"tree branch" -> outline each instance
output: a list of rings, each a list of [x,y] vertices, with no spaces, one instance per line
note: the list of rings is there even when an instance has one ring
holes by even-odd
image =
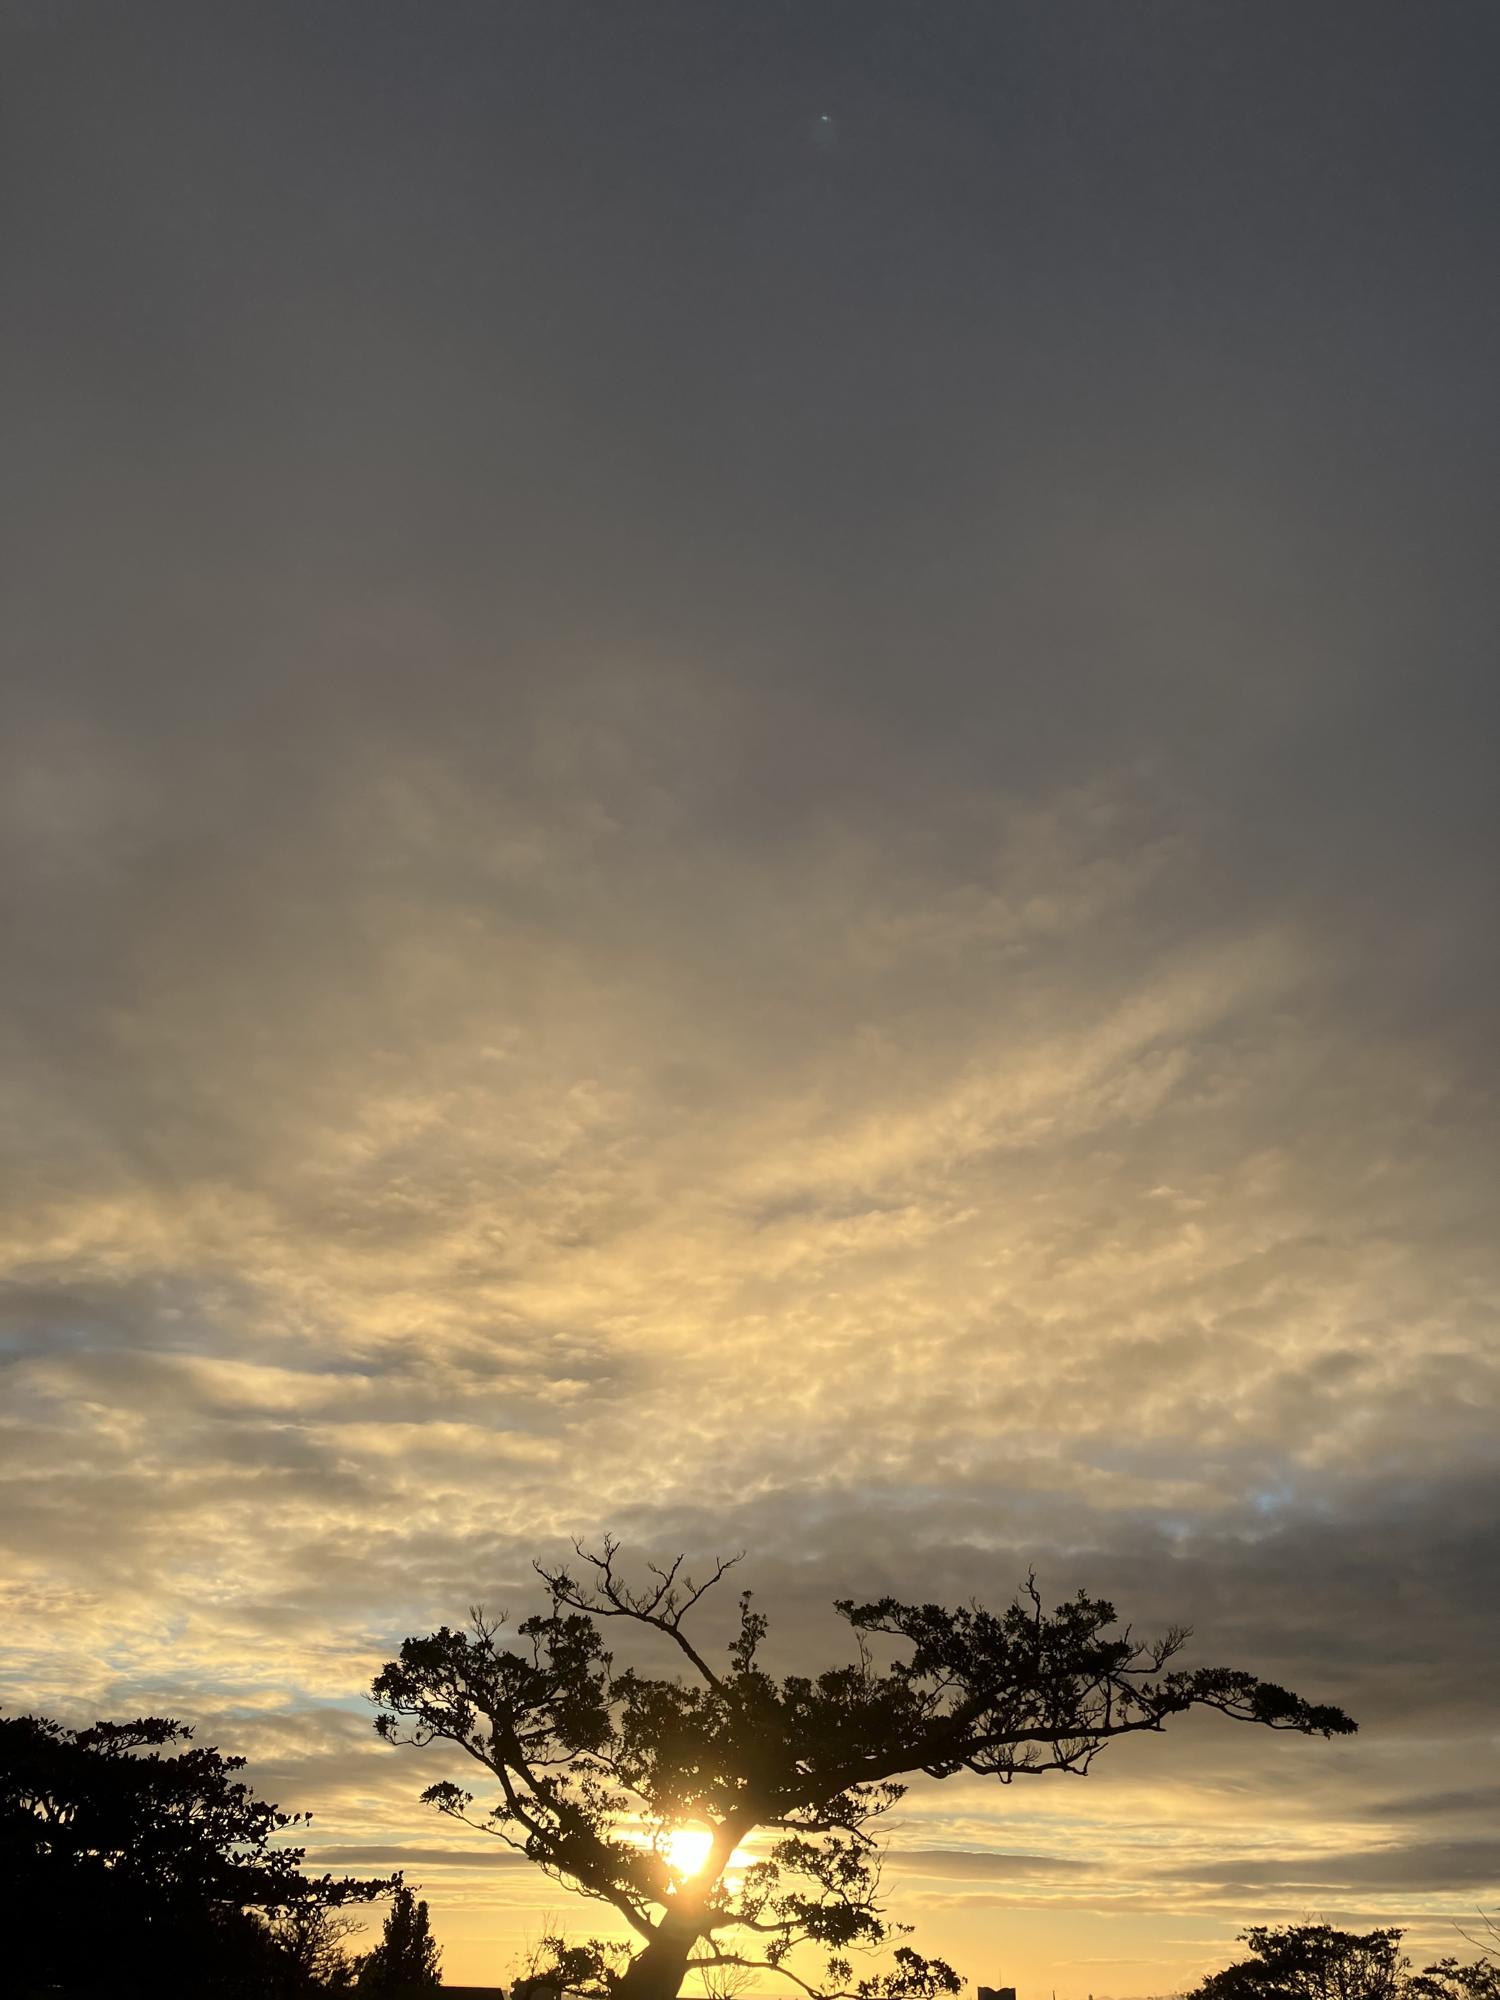
[[[651,1562],[646,1566],[658,1581],[653,1591],[633,1593],[614,1572],[614,1558],[621,1544],[607,1535],[602,1541],[602,1554],[595,1554],[575,1539],[575,1553],[595,1571],[599,1580],[594,1590],[581,1589],[565,1571],[549,1571],[539,1560],[532,1565],[553,1596],[554,1602],[594,1617],[627,1618],[656,1630],[676,1644],[710,1688],[721,1690],[723,1682],[684,1633],[681,1621],[744,1555],[716,1559],[714,1574],[697,1586],[685,1576],[679,1589],[677,1579],[684,1558],[680,1553],[666,1570]]]

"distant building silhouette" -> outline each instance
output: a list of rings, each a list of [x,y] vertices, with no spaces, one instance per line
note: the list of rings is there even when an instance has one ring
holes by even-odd
[[[993,1988],[980,1985],[977,1990],[977,2000],[1017,2000],[1016,1989],[1012,1986]]]

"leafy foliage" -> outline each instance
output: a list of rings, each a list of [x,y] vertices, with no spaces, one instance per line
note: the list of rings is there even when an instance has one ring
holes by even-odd
[[[417,1900],[412,1889],[403,1886],[396,1889],[386,1917],[382,1939],[361,1961],[357,1984],[360,1992],[409,1996],[441,1989],[440,1951],[430,1933],[427,1902]]]
[[[720,1561],[702,1585],[683,1575],[681,1557],[633,1590],[616,1570],[617,1544],[607,1538],[597,1554],[578,1546],[581,1574],[539,1567],[549,1607],[516,1626],[513,1645],[501,1644],[501,1623],[474,1612],[472,1627],[408,1640],[374,1681],[380,1733],[390,1741],[457,1744],[499,1787],[477,1818],[475,1795],[448,1780],[423,1794],[435,1807],[497,1836],[554,1877],[615,1911],[640,1943],[622,1972],[604,1943],[581,1947],[553,1989],[619,1993],[627,2000],[671,2000],[688,1971],[734,1967],[773,1971],[810,1994],[866,2000],[931,2000],[960,1988],[952,1968],[900,1944],[885,1970],[855,1981],[852,1953],[877,1950],[906,1928],[889,1921],[879,1899],[881,1853],[871,1827],[905,1795],[904,1776],[976,1772],[1007,1783],[1051,1771],[1085,1772],[1104,1744],[1200,1706],[1265,1726],[1327,1737],[1354,1729],[1346,1715],[1231,1669],[1171,1670],[1186,1635],[1177,1630],[1148,1646],[1117,1630],[1113,1605],[1081,1595],[1047,1614],[1033,1582],[1005,1611],[846,1600],[836,1606],[855,1634],[855,1659],[814,1676],[771,1677],[758,1662],[767,1623],[745,1592],[725,1665],[712,1664],[687,1630],[687,1617],[738,1558]],[[611,1619],[646,1628],[673,1644],[692,1671],[686,1680],[616,1667],[600,1630]],[[686,1827],[707,1836],[707,1860],[693,1873],[674,1864],[671,1834]],[[895,1663],[878,1669],[871,1641],[877,1635],[900,1642]],[[753,1859],[735,1857],[754,1833]]]
[[[107,1985],[111,1992],[298,1993],[325,1985],[335,1938],[326,1913],[389,1893],[391,1882],[303,1876],[304,1848],[273,1846],[275,1836],[306,1821],[254,1796],[237,1774],[245,1760],[189,1745],[192,1732],[174,1720],[150,1717],[73,1731],[43,1717],[0,1718],[0,1867],[9,1963],[21,1990],[49,1984]]]
[[[1500,1967],[1489,1955],[1466,1965],[1449,1956],[1413,1975],[1400,1947],[1404,1934],[1400,1928],[1379,1928],[1366,1933],[1346,1932],[1320,1923],[1252,1927],[1240,1934],[1252,1955],[1205,1978],[1189,2000],[1500,2000]]]
[[[1396,2000],[1409,1965],[1400,1952],[1401,1929],[1378,1929],[1362,1934],[1339,1931],[1323,1923],[1273,1927],[1255,1926],[1240,1934],[1252,1956],[1207,1977],[1196,1991],[1199,2000]]]
[[[1407,1989],[1413,2000],[1500,2000],[1500,1964],[1488,1956],[1463,1964],[1450,1955],[1429,1966],[1409,1980]]]

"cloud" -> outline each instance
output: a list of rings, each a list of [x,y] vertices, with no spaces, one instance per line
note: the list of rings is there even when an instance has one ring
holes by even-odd
[[[894,1846],[887,1855],[887,1867],[893,1875],[931,1876],[947,1880],[1038,1875],[1064,1875],[1088,1870],[1094,1865],[1080,1859],[995,1850],[923,1849]]]
[[[1103,16],[1087,49],[1032,18],[873,24],[857,50],[821,25],[711,8],[685,24],[455,16],[414,66],[395,19],[264,21],[229,46],[186,9],[146,30],[39,9],[15,33],[20,205],[5,475],[17,492],[1,751],[0,1535],[7,1699],[69,1713],[190,1710],[346,1851],[421,1854],[418,1764],[374,1744],[360,1693],[401,1637],[485,1604],[526,1609],[533,1557],[609,1527],[642,1553],[746,1547],[781,1666],[846,1656],[829,1601],[847,1591],[1003,1599],[1034,1561],[1049,1592],[1106,1590],[1141,1628],[1191,1621],[1194,1659],[1248,1665],[1358,1713],[1354,1744],[1291,1745],[1205,1724],[1102,1759],[1087,1788],[910,1796],[897,1854],[976,1953],[935,1867],[1017,1878],[973,1906],[1097,1916],[1280,1908],[1289,1867],[1438,1913],[1482,1883],[1496,1632],[1492,550],[1482,440],[1492,383],[1487,118],[1466,29],[1298,30],[1297,62],[1253,18],[1148,30]],[[793,70],[839,111],[840,147],[811,180],[783,100]]]
[[[465,1850],[415,1845],[376,1845],[320,1846],[313,1851],[312,1862],[319,1868],[345,1867],[355,1869],[378,1867],[401,1869],[421,1867],[496,1868],[527,1867],[524,1857],[496,1845],[494,1853],[477,1854],[473,1848]]]
[[[1225,1889],[1252,1896],[1268,1887],[1292,1895],[1306,1891],[1333,1892],[1362,1897],[1376,1891],[1401,1896],[1433,1892],[1455,1895],[1493,1892],[1500,1883],[1500,1841],[1490,1840],[1431,1842],[1350,1853],[1308,1854],[1212,1865],[1196,1864],[1177,1872],[1194,1881],[1214,1883]]]

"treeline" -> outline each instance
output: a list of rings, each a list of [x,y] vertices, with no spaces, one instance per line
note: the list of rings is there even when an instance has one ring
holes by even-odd
[[[1346,1931],[1321,1923],[1251,1927],[1239,1935],[1250,1951],[1246,1957],[1206,1977],[1184,2000],[1500,2000],[1500,1967],[1493,1950],[1500,1945],[1500,1929],[1493,1920],[1478,1919],[1478,1933],[1463,1932],[1468,1943],[1479,1948],[1479,1957],[1465,1962],[1449,1955],[1416,1971],[1401,1949],[1405,1931],[1393,1926],[1362,1933]]]
[[[216,2000],[289,2000],[336,1992],[409,1997],[439,1987],[438,1951],[429,1934],[427,1908],[397,1876],[377,1879],[309,1875],[305,1849],[276,1839],[306,1820],[258,1798],[237,1774],[246,1760],[192,1745],[192,1731],[172,1719],[147,1717],[72,1731],[42,1717],[0,1717],[0,1928],[4,1994],[77,1994],[125,2000],[194,1995]],[[345,1942],[361,1925],[354,1911],[382,1899],[389,1902],[382,1940],[364,1956],[351,1956]]]
[[[120,2000],[303,2000],[340,1993],[411,2000],[440,1988],[439,1951],[430,1934],[427,1907],[397,1875],[377,1879],[308,1874],[305,1847],[279,1844],[277,1837],[307,1821],[257,1797],[237,1774],[246,1760],[192,1745],[190,1729],[167,1718],[145,1718],[73,1731],[41,1717],[0,1718],[0,1912],[5,1994]],[[1240,1934],[1248,1955],[1207,1977],[1179,2000],[1500,2000],[1500,1925],[1481,1918],[1466,1938],[1479,1955],[1462,1961],[1451,1955],[1414,1970],[1398,1927],[1351,1933],[1320,1923],[1252,1927]],[[347,1949],[361,1905],[388,1903],[381,1940],[362,1956]],[[567,1954],[554,1954],[553,1975],[517,1981],[529,2000],[560,2000]]]

